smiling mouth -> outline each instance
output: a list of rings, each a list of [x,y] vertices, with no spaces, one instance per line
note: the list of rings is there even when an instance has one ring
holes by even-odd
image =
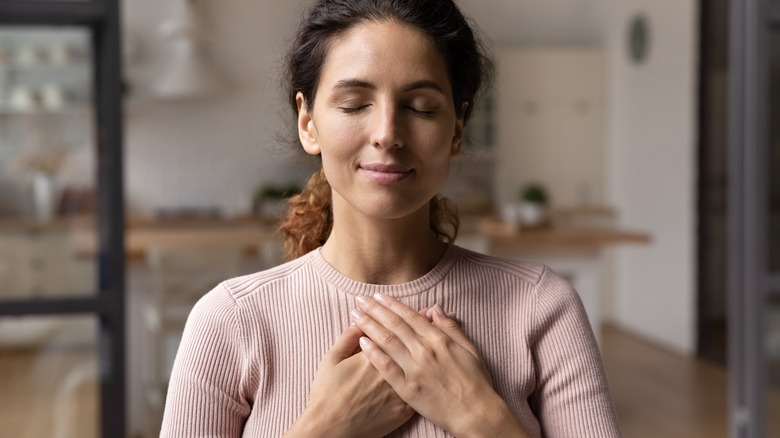
[[[359,167],[359,171],[368,178],[376,182],[383,184],[389,184],[399,182],[407,178],[413,174],[414,170],[408,167],[396,164],[384,164],[374,163],[372,164],[364,164]]]

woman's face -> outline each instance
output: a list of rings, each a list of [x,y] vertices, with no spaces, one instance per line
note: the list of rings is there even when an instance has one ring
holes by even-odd
[[[333,190],[333,206],[335,215],[348,211],[374,218],[388,219],[402,217],[421,211],[443,186],[448,176],[451,159],[459,153],[463,137],[463,122],[456,115],[445,61],[425,36],[415,28],[393,22],[367,22],[356,26],[333,40],[324,62],[313,108],[309,108],[298,94],[299,117],[298,124],[300,137],[305,150],[311,154],[321,154],[324,172]]]

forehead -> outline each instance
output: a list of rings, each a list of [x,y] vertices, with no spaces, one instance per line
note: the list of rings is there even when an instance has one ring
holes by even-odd
[[[451,93],[446,62],[439,52],[425,34],[412,26],[392,21],[368,21],[355,26],[333,39],[326,55],[320,79],[320,87],[330,88],[337,82],[346,79],[359,79],[374,83],[378,88],[387,87],[402,87],[409,83],[422,80],[432,80],[438,83],[449,93]]]

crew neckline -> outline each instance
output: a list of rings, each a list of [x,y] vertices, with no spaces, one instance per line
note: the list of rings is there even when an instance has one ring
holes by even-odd
[[[339,290],[354,295],[371,295],[379,293],[398,298],[419,294],[429,290],[434,286],[442,281],[449,272],[457,260],[460,253],[455,245],[448,244],[443,256],[433,268],[421,277],[411,281],[399,284],[387,285],[366,283],[349,278],[334,268],[323,256],[321,252],[321,247],[311,251],[309,261],[317,273],[330,284]]]

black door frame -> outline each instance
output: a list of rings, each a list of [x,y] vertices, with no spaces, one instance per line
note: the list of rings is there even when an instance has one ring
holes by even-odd
[[[93,103],[95,118],[97,153],[97,173],[98,291],[94,296],[56,299],[36,299],[0,302],[0,316],[84,314],[97,316],[99,320],[98,355],[101,387],[101,436],[106,437],[124,437],[126,432],[125,337],[125,268],[122,134],[120,12],[119,0],[77,0],[63,1],[0,0],[0,25],[80,26],[90,29],[93,49]]]
[[[770,283],[768,242],[768,195],[769,113],[770,69],[769,31],[773,21],[778,23],[778,9],[767,0],[730,0],[729,93],[729,178],[728,215],[729,335],[729,362],[731,437],[758,438],[766,436],[767,430],[766,392],[768,379],[767,354],[765,347],[765,312]]]

